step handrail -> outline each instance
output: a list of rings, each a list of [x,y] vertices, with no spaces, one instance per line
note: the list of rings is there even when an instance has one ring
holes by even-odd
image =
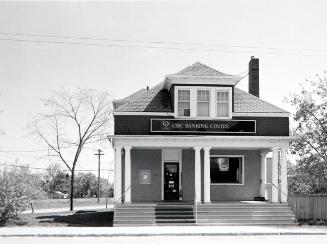
[[[288,195],[281,190],[280,188],[275,185],[276,184],[271,183],[272,187],[273,186],[284,195],[287,197],[288,200]]]
[[[196,226],[198,222],[197,220],[198,216],[196,215],[198,214],[197,211],[197,207],[198,207],[197,203],[196,190],[195,193],[195,222]]]
[[[115,200],[115,207],[117,203],[122,200],[123,197],[125,197],[125,195],[130,189],[131,191],[132,186],[135,186],[137,184],[132,184],[128,186],[128,187],[121,195],[117,200],[116,202]]]

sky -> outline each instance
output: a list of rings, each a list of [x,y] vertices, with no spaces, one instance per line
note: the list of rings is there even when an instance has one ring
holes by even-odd
[[[250,57],[254,56],[260,58],[260,98],[292,112],[292,108],[283,101],[289,94],[298,91],[300,83],[326,71],[327,51],[327,28],[326,1],[249,1],[230,1],[135,2],[0,2],[0,110],[0,128],[7,133],[0,137],[0,151],[0,163],[15,163],[28,164],[32,167],[46,168],[53,158],[39,159],[45,152],[29,152],[48,149],[34,137],[29,136],[25,128],[33,115],[44,110],[41,99],[49,97],[50,91],[65,88],[90,88],[108,91],[115,98],[121,98],[147,86],[153,86],[162,81],[167,74],[174,73],[197,61],[201,62],[228,74],[246,74]],[[102,159],[104,169],[109,169],[113,156],[108,143],[104,142],[83,152],[79,169],[97,169],[96,148],[102,148],[105,154]],[[239,83],[238,87],[247,91],[248,81],[247,76]],[[105,177],[109,171],[103,171]]]

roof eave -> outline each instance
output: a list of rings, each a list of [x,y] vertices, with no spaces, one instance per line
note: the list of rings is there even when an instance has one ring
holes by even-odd
[[[217,76],[196,76],[176,75],[167,75],[165,79],[165,81],[164,88],[169,91],[171,87],[172,84],[191,84],[216,85],[230,85],[234,86],[244,77],[238,76],[227,75]]]

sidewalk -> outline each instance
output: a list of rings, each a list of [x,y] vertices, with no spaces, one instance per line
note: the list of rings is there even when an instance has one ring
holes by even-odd
[[[109,237],[132,236],[250,236],[273,235],[327,235],[327,227],[302,227],[294,226],[290,227],[286,226],[272,227],[264,226],[161,226],[152,226],[150,227],[8,227],[0,228],[0,237]]]

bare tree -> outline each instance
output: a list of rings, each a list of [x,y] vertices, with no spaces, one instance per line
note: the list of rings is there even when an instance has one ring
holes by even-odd
[[[47,112],[36,115],[30,125],[32,133],[37,136],[59,157],[63,164],[67,167],[71,174],[70,191],[70,210],[73,211],[74,183],[74,178],[76,166],[80,155],[86,144],[98,141],[102,138],[105,138],[105,135],[109,130],[112,113],[112,104],[107,92],[101,92],[89,89],[79,89],[73,92],[62,89],[54,92],[50,98],[43,101]]]

